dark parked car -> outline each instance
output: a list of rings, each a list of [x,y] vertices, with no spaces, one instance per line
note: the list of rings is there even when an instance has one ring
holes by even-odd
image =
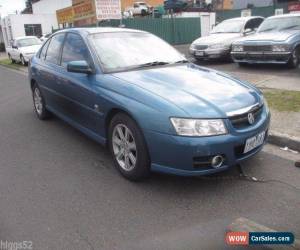
[[[298,67],[300,59],[300,14],[284,14],[286,15],[273,16],[266,19],[261,25],[255,35],[242,39],[234,43],[232,51],[232,56],[234,61],[242,65],[249,63],[262,63],[285,64],[292,68]]]
[[[244,17],[229,19],[222,22],[215,27],[211,32],[209,36],[201,37],[196,40],[191,44],[190,49],[190,54],[194,56],[197,59],[232,59],[230,54],[233,42],[243,37],[253,34],[265,18],[257,16],[253,16],[251,17]]]
[[[91,28],[89,29],[70,29],[58,32],[49,38],[30,63],[29,75],[35,110],[38,118],[42,120],[54,114],[97,141],[102,144],[108,144],[116,167],[126,177],[132,180],[138,180],[148,175],[151,170],[166,173],[182,175],[202,175],[222,171],[254,155],[262,149],[268,133],[270,114],[261,92],[253,86],[217,71],[200,67],[186,61],[182,55],[172,47],[154,35],[141,31],[112,28]]]

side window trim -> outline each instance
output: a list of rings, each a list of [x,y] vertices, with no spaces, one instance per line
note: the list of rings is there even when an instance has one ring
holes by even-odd
[[[41,58],[43,49],[45,48],[45,54],[43,59],[45,60],[49,45],[51,42],[52,37],[51,39],[50,37],[50,39],[46,41],[46,42],[42,47],[39,53],[39,58],[41,59],[43,58]]]
[[[61,66],[60,63],[61,63],[62,51],[65,41],[66,37],[66,32],[62,32],[60,33],[59,33],[51,37],[51,41],[49,42],[45,56],[45,61],[48,63],[53,64],[57,66]],[[51,62],[46,60],[48,53],[48,49],[51,43],[52,39],[56,36],[61,35],[59,34],[63,34],[64,36],[63,41],[61,45],[61,47],[58,54],[58,60],[59,58],[58,64]]]
[[[82,41],[86,47],[88,52],[89,62],[87,62],[91,65],[90,66],[93,70],[94,72],[95,68],[95,65],[93,57],[92,57],[90,49],[88,45],[85,41],[80,34],[73,32],[66,32],[66,33],[63,44],[61,52],[60,61],[60,65],[62,68],[61,63],[62,65],[62,59],[64,46],[67,39],[67,36],[71,34],[74,35],[78,36]]]

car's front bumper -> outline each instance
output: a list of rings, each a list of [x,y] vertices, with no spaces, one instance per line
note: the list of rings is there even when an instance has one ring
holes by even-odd
[[[263,145],[260,146],[245,154],[242,153],[247,139],[252,137],[264,131],[266,132],[265,140],[266,142],[270,120],[270,114],[266,113],[264,119],[261,120],[249,130],[234,132],[231,127],[229,134],[220,136],[204,137],[187,137],[167,134],[163,134],[151,131],[146,131],[145,135],[151,159],[151,170],[164,173],[187,176],[207,175],[225,170],[254,155],[262,149]],[[203,161],[204,162],[216,155],[221,155],[225,158],[223,165],[217,169],[210,166],[199,165],[198,163]],[[226,123],[231,123],[228,119]]]
[[[35,54],[28,54],[26,55],[25,53],[24,58],[26,63],[27,61],[27,64],[30,60]]]
[[[256,64],[263,63],[284,64],[285,64],[289,61],[291,54],[291,52],[231,52],[232,57],[235,62],[242,63],[258,63]]]
[[[229,48],[225,48],[223,49],[207,49],[203,50],[191,49],[190,48],[189,53],[197,59],[216,59],[230,57],[230,50]]]

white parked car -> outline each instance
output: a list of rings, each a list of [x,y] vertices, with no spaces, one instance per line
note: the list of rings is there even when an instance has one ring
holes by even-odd
[[[219,24],[211,31],[209,36],[199,38],[192,43],[190,47],[190,54],[199,60],[208,59],[231,59],[231,54],[230,56],[231,51],[232,43],[242,37],[248,36],[254,34],[256,30],[263,21],[264,19],[263,17],[255,16],[248,17],[242,17],[230,19],[224,21]]]
[[[143,16],[151,14],[151,7],[144,2],[135,2],[133,6],[126,9],[126,11],[132,14],[133,15],[141,15]]]
[[[44,42],[53,34],[51,33],[47,33],[49,34],[45,34],[42,36],[40,38],[41,41]]]
[[[19,37],[13,40],[12,42],[12,46],[7,48],[6,49],[9,58],[13,63],[17,62],[21,62],[23,64],[21,65],[26,65],[34,54],[39,50],[42,44],[41,40],[34,36],[27,36],[25,37]]]

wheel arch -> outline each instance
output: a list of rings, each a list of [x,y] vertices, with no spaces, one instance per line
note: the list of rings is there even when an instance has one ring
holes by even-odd
[[[130,117],[137,125],[141,130],[141,127],[133,115],[134,114],[132,114],[126,110],[118,107],[117,107],[110,109],[107,114],[105,118],[105,124],[104,122],[105,128],[105,135],[108,140],[108,136],[109,126],[111,121],[116,114],[121,113],[122,113]]]
[[[38,84],[37,83],[35,79],[31,79],[30,82],[30,87],[32,91],[34,86],[34,85]]]
[[[133,114],[130,112],[122,108],[117,107],[110,109],[105,118],[104,130],[105,128],[105,136],[107,140],[106,146],[107,145],[109,145],[109,126],[111,121],[115,115],[121,113],[126,115],[131,118],[140,130],[141,133],[144,141],[146,145],[147,150],[149,155],[150,160],[151,158],[149,148],[144,132],[140,124]]]

